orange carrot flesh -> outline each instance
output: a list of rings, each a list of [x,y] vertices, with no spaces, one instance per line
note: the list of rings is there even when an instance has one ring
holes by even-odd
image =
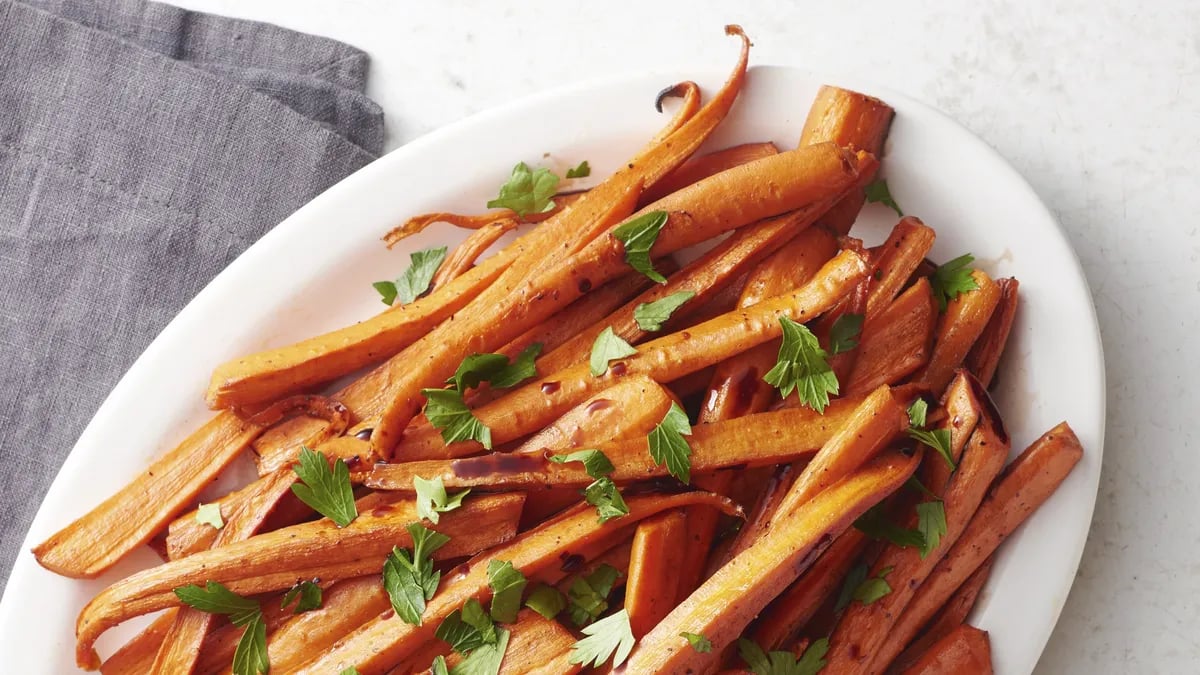
[[[223,414],[215,417],[176,447],[158,459],[116,494],[33,549],[37,561],[45,568],[62,575],[75,578],[93,578],[108,569],[125,555],[148,540],[199,494],[240,452],[262,430],[229,414]]]
[[[459,608],[470,598],[486,600],[491,594],[485,559],[505,560],[531,578],[580,546],[662,511],[692,504],[710,504],[717,508],[733,510],[732,504],[722,498],[704,493],[687,493],[668,496],[640,496],[627,498],[628,514],[601,524],[592,509],[577,509],[546,523],[517,540],[485,552],[483,560],[475,561],[460,573],[444,576],[439,590],[427,605],[421,626],[406,624],[396,616],[380,617],[372,620],[341,640],[319,657],[295,669],[295,673],[318,674],[337,673],[354,666],[362,675],[374,675],[385,672],[412,653],[433,636],[436,626],[452,611]]]
[[[982,271],[976,269],[972,274],[978,285],[977,289],[963,293],[948,302],[946,310],[940,318],[936,329],[934,345],[929,361],[921,372],[914,376],[914,381],[936,391],[942,390],[949,382],[957,368],[961,366],[968,353],[987,325],[999,301],[1001,294],[1000,287]]]
[[[866,273],[865,264],[855,253],[844,252],[826,264],[814,279],[798,290],[643,344],[635,355],[614,365],[601,377],[592,377],[588,364],[579,364],[518,388],[504,397],[475,410],[473,414],[491,430],[493,441],[499,443],[518,438],[546,425],[575,405],[622,378],[642,374],[660,382],[669,382],[781,335],[780,316],[803,320],[827,310]],[[438,433],[411,434],[399,452],[406,459],[431,457],[460,456],[477,452],[480,445],[472,440],[445,446]]]
[[[844,423],[861,399],[833,400],[821,415],[805,407],[763,413],[695,427],[687,438],[692,471],[699,473],[742,464],[749,466],[776,464],[810,454],[830,439]],[[468,487],[504,489],[543,486],[583,486],[593,480],[579,463],[556,463],[534,454],[493,453],[488,455],[452,459],[421,460],[377,465],[364,478],[364,484],[378,490],[413,491],[413,478],[418,476],[430,480],[441,478],[446,487]],[[614,481],[633,481],[668,475],[666,466],[656,464],[648,452],[645,437],[591,444],[611,460],[615,468],[611,475]]]
[[[881,100],[856,92],[829,85],[823,85],[818,91],[800,136],[800,145],[822,141],[833,141],[842,146],[860,149],[875,155],[880,155],[894,113],[893,109]]]
[[[515,229],[519,224],[516,219],[507,218],[493,222],[474,232],[458,245],[439,267],[431,280],[430,288],[434,291],[471,270],[477,259],[503,235]]]
[[[605,389],[569,411],[523,443],[513,452],[541,454],[561,452],[615,439],[644,436],[660,422],[674,401],[670,393],[661,385],[645,376],[638,376],[621,381]]]
[[[893,671],[903,671],[910,667],[935,644],[965,622],[990,574],[993,559],[991,557],[971,575],[938,612],[936,617],[917,639],[912,642],[895,660],[890,667]]]
[[[1011,331],[1018,307],[1018,292],[1019,284],[1015,277],[997,280],[1000,291],[1000,296],[997,306],[982,333],[965,359],[965,365],[986,388],[991,384]]]
[[[810,566],[831,541],[871,506],[901,486],[915,469],[918,459],[891,454],[883,456],[783,518],[779,526],[719,570],[677,606],[640,641],[631,654],[626,666],[627,672],[704,672],[715,668],[724,648],[736,640],[746,626],[779,591]],[[679,634],[685,631],[706,635],[714,648],[708,653],[696,652]]]
[[[929,621],[971,574],[983,564],[1009,535],[1052,495],[1082,457],[1083,449],[1072,429],[1064,422],[1047,432],[1032,444],[1006,468],[955,543],[920,586],[879,649],[871,669],[881,673]]]
[[[364,513],[343,529],[327,520],[293,526],[203,552],[139,572],[105,589],[86,605],[77,619],[77,661],[81,667],[95,669],[100,662],[92,647],[98,635],[129,618],[180,604],[172,590],[181,586],[217,581],[239,594],[259,593],[286,588],[301,579],[317,577],[328,579],[360,575],[380,570],[392,547],[410,539],[405,526],[417,519],[414,503],[404,502],[376,507],[371,513]],[[470,500],[444,516],[437,530],[452,537],[451,542],[436,552],[435,557],[444,558],[469,554],[514,536],[523,498],[519,493]]]
[[[628,612],[632,632],[636,638],[642,637],[672,610],[677,600],[678,566],[686,554],[686,519],[682,511],[672,511],[639,523],[633,538],[625,598],[625,608]]]
[[[933,230],[914,217],[905,217],[895,226],[887,239],[880,248],[878,260],[875,267],[875,281],[868,297],[866,315],[869,322],[891,305],[893,300],[907,284],[910,277],[925,258],[932,246],[936,236]]]
[[[168,609],[137,635],[128,641],[100,665],[101,675],[142,675],[151,669],[164,636],[170,630],[179,609]]]
[[[950,433],[950,453],[955,462],[959,461],[964,448],[980,419],[985,403],[981,399],[985,394],[981,384],[965,372],[959,371],[947,389],[942,399],[942,405],[946,411],[946,420],[938,426]],[[918,471],[922,485],[941,498],[951,477],[952,469],[942,458],[929,456]]]
[[[850,528],[843,532],[817,560],[814,565],[773,602],[761,615],[750,638],[766,651],[781,649],[802,630],[826,600],[838,591],[843,580],[867,543],[866,537],[858,529]]]
[[[992,675],[992,668],[990,644],[987,632],[962,624],[928,649],[912,666],[903,671],[903,675]]]
[[[830,637],[830,647],[827,657],[830,673],[870,672],[873,659],[916,590],[965,529],[1008,455],[1008,440],[999,420],[985,417],[981,419],[969,441],[943,500],[945,514],[946,530],[937,546],[923,556],[921,549],[889,544],[871,569],[876,576],[884,569],[891,567],[886,579],[892,588],[892,592],[870,604],[850,603]]]
[[[374,617],[390,609],[390,602],[383,588],[379,574],[339,581],[324,592],[321,607],[295,616],[268,637],[268,655],[273,670],[284,672],[334,644],[338,639]]]
[[[718,173],[771,155],[778,154],[778,150],[774,144],[769,142],[739,144],[738,145],[692,158],[673,171],[644,193],[641,199],[641,204],[649,204],[679,190]]]
[[[930,355],[930,346],[937,317],[937,310],[929,283],[923,278],[903,293],[875,320],[865,324],[857,350],[857,355],[844,389],[847,395],[869,391],[883,384],[895,384],[927,363]]]
[[[577,638],[557,621],[547,619],[529,609],[524,609],[518,615],[517,621],[504,627],[511,633],[499,671],[499,675],[529,675],[533,674],[558,675],[572,675],[581,671],[583,666],[570,663],[571,649]],[[452,668],[462,662],[462,656],[454,652],[446,661],[448,667]]]

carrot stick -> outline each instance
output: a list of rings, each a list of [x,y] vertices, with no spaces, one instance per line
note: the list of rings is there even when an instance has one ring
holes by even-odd
[[[460,312],[415,344],[413,353],[403,352],[405,368],[393,381],[393,404],[383,413],[372,436],[372,445],[384,456],[391,451],[406,426],[424,402],[419,390],[451,376],[459,361],[471,351],[485,351],[498,346],[540,322],[596,284],[605,281],[626,269],[623,244],[613,236],[600,236],[579,252],[522,282],[525,293],[504,292],[492,299],[496,284],[469,307],[479,309]],[[773,156],[713,176],[647,207],[648,211],[665,211],[671,215],[656,239],[651,256],[661,256],[724,231],[817,202],[824,203],[845,189],[857,177],[853,158],[830,144],[814,146]],[[412,358],[427,351],[427,357]],[[764,181],[764,174],[776,177]]]
[[[843,390],[847,395],[869,391],[882,384],[895,384],[925,364],[929,357],[931,341],[937,314],[931,289],[927,279],[921,279],[892,302],[890,306],[874,320],[864,324],[855,362]]]
[[[928,362],[922,370],[914,376],[913,381],[937,391],[945,387],[987,325],[999,301],[1001,294],[1000,287],[982,271],[976,269],[972,274],[979,288],[963,293],[947,303],[947,309],[939,319],[935,335],[934,346]]]
[[[916,588],[920,585],[965,529],[1008,455],[1008,439],[999,419],[985,415],[981,418],[964,451],[962,459],[946,490],[944,502],[946,529],[937,546],[923,556],[919,548],[904,547],[893,544],[887,546],[872,568],[872,576],[879,576],[882,569],[891,568],[885,579],[893,591],[870,604],[852,602],[846,609],[830,638],[830,649],[826,657],[830,673],[868,672],[873,658],[887,638],[897,618],[911,599]]]
[[[950,448],[952,457],[957,463],[984,410],[984,405],[991,405],[985,399],[986,393],[979,382],[964,372],[960,370],[945,391],[941,404],[946,412],[946,420],[938,426],[950,433]],[[942,496],[951,477],[951,468],[942,458],[929,455],[918,472],[922,484],[937,496]]]
[[[826,600],[838,591],[843,580],[867,543],[866,537],[858,529],[850,528],[843,532],[817,560],[809,570],[801,576],[764,611],[751,635],[751,639],[766,651],[781,649],[802,630]]]
[[[566,342],[578,333],[618,308],[650,285],[651,281],[639,273],[632,273],[616,279],[586,294],[544,322],[528,330],[496,351],[512,358],[534,343],[542,344],[542,354],[547,354]],[[656,262],[656,268],[665,274],[672,274],[675,270],[670,257]]]
[[[576,641],[575,636],[556,621],[547,619],[529,609],[524,609],[518,615],[516,622],[507,626],[510,636],[499,671],[499,675],[572,675],[581,671],[583,666],[570,663],[571,649]],[[461,662],[462,655],[455,653],[446,658],[447,665],[452,668]]]
[[[100,665],[101,675],[143,675],[152,667],[163,638],[170,629],[179,610],[174,608],[167,610],[133,638],[128,641]]]
[[[33,549],[36,559],[45,568],[62,575],[75,578],[93,578],[108,569],[130,551],[146,542],[216,477],[262,429],[230,414],[216,416],[172,450],[158,459],[116,494]]]
[[[635,310],[639,305],[656,301],[678,292],[692,292],[694,296],[674,312],[673,319],[684,317],[709,303],[712,297],[747,271],[798,231],[809,226],[816,215],[810,210],[802,210],[753,224],[741,229],[668,279],[667,283],[652,287],[539,360],[539,368],[544,367],[544,372],[554,372],[585,361],[597,336],[610,326],[614,333],[632,344],[637,344],[651,335],[635,322]]]
[[[876,277],[867,301],[866,320],[871,321],[888,308],[901,290],[906,286],[911,275],[931,249],[936,236],[933,230],[914,217],[904,217],[894,228],[880,249],[874,273]]]
[[[627,672],[704,672],[714,669],[723,650],[738,637],[746,626],[779,591],[810,566],[831,541],[871,506],[902,485],[915,469],[918,459],[888,453],[781,519],[779,525],[711,577],[675,608],[642,639],[632,652],[626,666]],[[684,631],[703,634],[712,642],[713,650],[705,654],[690,648],[679,634]]]
[[[644,193],[641,199],[641,204],[649,204],[690,185],[723,171],[778,153],[776,146],[770,142],[741,144],[692,158],[673,171]]]
[[[670,393],[661,385],[645,376],[637,376],[620,381],[575,407],[531,437],[513,452],[541,454],[566,451],[572,448],[585,447],[613,439],[644,436],[660,422],[674,401]]]
[[[881,100],[856,92],[829,85],[823,85],[818,91],[800,136],[800,145],[822,141],[832,141],[844,146],[862,150],[879,156],[894,114],[893,109]]]
[[[642,522],[638,526],[633,537],[625,599],[625,608],[628,612],[632,633],[639,639],[671,611],[677,600],[678,567],[686,552],[686,519],[682,511],[671,511]]]
[[[511,218],[505,218],[491,223],[475,231],[456,247],[454,251],[442,262],[431,281],[431,288],[435,290],[468,272],[475,264],[480,255],[495,243],[502,235],[518,227],[518,220]]]
[[[509,268],[519,251],[514,247],[508,247],[432,293],[406,305],[397,305],[366,320],[286,346],[251,354],[222,364],[214,370],[207,396],[208,404],[214,408],[227,408],[273,400],[285,394],[317,386],[387,358],[401,350],[464,307]]]
[[[910,667],[903,671],[903,675],[989,675],[993,674],[990,645],[987,632],[963,623],[933,645]]]
[[[421,626],[412,626],[393,616],[375,618],[338,642],[328,651],[293,672],[312,674],[338,673],[353,666],[363,675],[382,673],[400,662],[433,636],[436,626],[452,611],[459,608],[470,598],[485,600],[491,595],[486,560],[505,560],[524,573],[527,578],[533,578],[575,548],[665,510],[691,504],[706,504],[733,511],[733,505],[721,497],[705,493],[687,493],[667,496],[659,495],[635,496],[626,499],[630,514],[600,524],[593,509],[576,509],[547,523],[514,541],[486,551],[460,573],[443,577],[442,584],[426,608]]]
[[[827,442],[849,417],[861,399],[834,399],[821,415],[805,407],[763,413],[695,427],[687,440],[690,450],[691,471],[699,473],[737,465],[756,466],[774,464],[810,454]],[[378,490],[414,491],[413,479],[418,476],[431,480],[440,477],[448,488],[512,489],[541,486],[583,486],[593,481],[579,463],[558,464],[532,454],[493,453],[486,455],[454,459],[421,460],[377,465],[364,477],[364,484]],[[666,465],[657,465],[647,451],[645,437],[589,444],[605,453],[616,467],[610,476],[616,481],[633,481],[668,475]]]
[[[568,594],[576,580],[588,577],[602,567],[607,565],[617,570],[619,574],[612,589],[623,588],[628,578],[633,545],[632,536],[636,530],[635,526],[609,540],[619,540],[598,554],[588,555],[589,552],[581,551],[575,555],[575,561],[569,561],[560,567],[558,571],[543,572],[540,576],[544,582],[552,584],[563,594]],[[563,567],[569,566],[572,571],[564,572]],[[586,564],[575,564],[579,561],[586,561]]]
[[[738,555],[772,528],[777,520],[859,468],[895,438],[907,427],[908,419],[903,405],[897,401],[888,386],[880,386],[860,403],[846,421],[822,447],[797,476],[794,484],[784,492],[774,508],[765,508],[757,514],[758,518],[747,521],[739,532],[729,553],[730,558]]]
[[[682,81],[660,91],[656,96],[655,107],[658,112],[663,112],[663,101],[669,98],[682,98],[682,103],[669,123],[661,129],[652,139],[652,143],[660,143],[666,140],[699,112],[701,108],[701,92],[699,87],[694,81]]]
[[[920,586],[879,649],[871,670],[882,672],[975,570],[984,563],[1013,531],[1050,497],[1082,457],[1083,449],[1072,429],[1064,422],[1047,432],[1033,443],[1005,469],[959,538]]]
[[[268,638],[268,653],[272,669],[284,672],[302,662],[305,654],[313,654],[327,648],[343,636],[372,618],[390,609],[390,602],[381,584],[379,574],[337,581],[323,595],[321,607],[293,617]]]
[[[491,430],[493,441],[499,443],[518,438],[547,424],[581,401],[623,377],[644,374],[659,382],[669,382],[781,335],[780,316],[804,320],[826,310],[865,274],[865,265],[856,254],[844,252],[825,265],[814,279],[798,290],[643,344],[635,355],[610,367],[604,376],[593,377],[586,362],[555,373],[519,388],[500,399],[475,410],[474,415]],[[412,433],[399,452],[406,459],[468,455],[478,451],[479,444],[473,441],[460,442],[447,447],[436,433]]]
[[[965,359],[965,365],[986,387],[990,386],[1008,339],[1018,307],[1018,281],[1014,278],[1007,278],[996,281],[1001,292],[998,304],[986,326]]]
[[[518,220],[522,223],[537,223],[545,221],[569,207],[582,196],[582,192],[557,193],[553,198],[554,205],[550,210],[538,213],[528,213],[520,217],[513,211],[506,208],[496,209],[483,214],[467,215],[448,212],[438,212],[423,214],[411,218],[390,230],[381,238],[389,249],[408,237],[424,231],[429,226],[439,222],[449,224],[462,229],[481,230],[506,220]]]
[[[363,513],[344,529],[327,520],[297,525],[236,542],[139,572],[105,589],[86,605],[77,619],[77,661],[82,668],[96,669],[100,662],[93,648],[96,638],[109,628],[135,616],[180,604],[172,590],[181,586],[216,581],[243,595],[287,588],[298,579],[312,578],[337,579],[337,575],[358,576],[380,570],[392,546],[410,542],[405,526],[417,519],[415,503],[404,502],[376,507],[371,513]],[[466,501],[462,507],[444,515],[437,530],[452,537],[451,542],[435,553],[439,559],[470,554],[513,536],[523,499],[518,493]]]
[[[177,613],[174,621],[164,636],[159,651],[149,672],[169,675],[173,673],[190,673],[194,669],[199,652],[215,620],[215,615],[184,606]],[[219,532],[211,547],[216,549],[226,545],[247,540],[260,530],[279,500],[288,493],[296,480],[290,471],[280,471],[273,475],[255,495],[245,501],[240,508]]]
[[[889,669],[901,672],[914,665],[920,657],[957,627],[964,624],[979,595],[980,591],[990,575],[993,559],[989,558],[971,575],[938,612],[936,617],[917,639],[912,642],[893,662]]]

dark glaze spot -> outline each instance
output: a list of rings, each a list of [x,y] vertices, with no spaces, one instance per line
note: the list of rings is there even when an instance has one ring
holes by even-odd
[[[379,617],[381,621],[385,621],[391,618],[395,615],[395,610],[390,608],[381,613]]]
[[[362,458],[356,455],[344,459],[344,462],[351,471],[354,471],[362,462]]]
[[[577,571],[583,567],[585,560],[583,556],[578,554],[569,554],[565,552],[559,556],[562,561],[560,568],[561,571],[569,574]]]
[[[628,369],[626,365],[622,362],[618,362],[610,366],[610,371],[612,372],[613,376],[618,377],[624,375]]]
[[[359,431],[354,435],[357,439],[365,441],[369,441],[371,438],[373,432],[373,428],[364,428]]]
[[[587,278],[579,280],[578,284],[578,288],[581,293],[586,293],[592,289],[592,282]]]
[[[758,387],[759,377],[756,368],[749,368],[741,373],[733,384],[733,398],[736,408],[735,413],[744,413],[748,411]]]
[[[551,395],[557,392],[560,388],[560,383],[556,381],[552,381],[550,382],[546,382],[541,385],[540,389],[542,393],[547,395]]]
[[[986,410],[988,416],[993,423],[995,433],[1001,442],[1007,444],[1009,443],[1009,437],[1004,425],[1003,420],[995,403],[986,389],[974,375],[963,371],[971,387],[974,396]]]
[[[612,402],[607,399],[596,399],[587,405],[585,409],[589,415],[610,407]]]
[[[542,468],[543,464],[542,458],[535,455],[498,453],[456,460],[451,463],[451,470],[457,476],[463,478],[479,478],[499,474],[515,474],[536,471]]]

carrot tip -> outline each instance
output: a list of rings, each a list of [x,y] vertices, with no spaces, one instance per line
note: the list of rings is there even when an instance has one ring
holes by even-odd
[[[657,112],[663,113],[663,101],[667,98],[683,98],[698,93],[698,86],[695,82],[689,81],[683,81],[665,88],[660,91],[656,96],[654,104]]]
[[[729,24],[725,26],[725,34],[731,36],[735,35],[741,38],[744,42],[746,47],[754,46],[752,42],[751,42],[741,26],[736,24]]]

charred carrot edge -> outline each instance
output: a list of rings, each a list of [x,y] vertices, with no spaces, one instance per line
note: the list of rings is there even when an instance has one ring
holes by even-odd
[[[159,651],[149,672],[167,674],[192,672],[196,664],[199,652],[215,620],[215,615],[184,607],[179,610],[171,626],[163,638]],[[212,545],[214,549],[250,538],[260,530],[281,498],[288,493],[295,481],[294,476],[281,472],[272,476],[254,495],[248,498],[219,532]]]
[[[963,293],[948,302],[946,310],[939,319],[935,334],[934,346],[928,362],[922,370],[914,376],[913,380],[935,391],[943,389],[953,376],[955,370],[960,367],[968,353],[987,325],[999,301],[1001,293],[999,286],[980,270],[975,270],[972,275],[978,285],[977,289]]]
[[[663,101],[669,98],[677,98],[682,99],[682,103],[669,123],[661,129],[650,141],[655,144],[663,142],[682,127],[686,123],[693,118],[700,109],[702,104],[702,93],[699,86],[694,81],[682,81],[660,91],[655,98],[655,107],[658,112],[663,112]]]
[[[896,384],[927,363],[930,353],[937,312],[928,279],[921,279],[892,302],[890,306],[873,321],[865,324],[857,350],[857,357],[843,390],[847,395],[869,391],[882,384]]]
[[[830,649],[826,656],[832,672],[858,671],[870,667],[872,659],[887,638],[896,620],[913,596],[914,592],[962,533],[975,513],[989,487],[1007,459],[1009,443],[1000,419],[985,411],[964,450],[962,459],[946,490],[943,502],[947,527],[937,547],[922,558],[922,550],[890,544],[872,567],[872,574],[877,575],[885,568],[891,568],[886,578],[893,591],[872,604],[850,603],[830,636]]]
[[[518,438],[544,426],[581,401],[624,377],[644,374],[659,382],[669,382],[779,336],[781,332],[780,316],[803,320],[827,310],[867,272],[861,257],[845,251],[825,265],[814,279],[800,289],[643,344],[635,355],[614,365],[601,377],[592,377],[588,364],[579,364],[520,387],[500,399],[475,410],[473,415],[490,428],[494,443]],[[477,452],[480,445],[474,441],[456,443],[447,448],[437,433],[411,433],[401,452],[405,458],[460,456]]]
[[[961,624],[934,644],[910,667],[903,671],[902,675],[989,675],[993,672],[990,643],[987,632],[966,624]]]
[[[645,191],[640,201],[643,205],[651,203],[701,180],[726,170],[778,153],[778,149],[772,142],[758,142],[741,144],[695,157],[689,160],[667,175],[650,189]]]
[[[677,602],[678,567],[686,552],[686,519],[681,511],[671,511],[639,523],[633,538],[625,598],[625,608],[628,612],[632,631],[635,637],[639,639],[668,614]]]
[[[891,664],[890,669],[902,672],[911,666],[936,643],[965,622],[990,574],[993,558],[988,558],[963,584],[949,599],[917,639],[912,642]]]
[[[882,672],[975,570],[989,558],[1008,536],[1050,497],[1083,456],[1083,448],[1070,426],[1064,421],[1041,436],[1008,466],[992,488],[959,538],[920,586],[879,649],[872,667],[876,672]]]
[[[1000,296],[998,304],[986,326],[965,359],[965,365],[979,380],[986,387],[990,386],[1003,353],[1017,312],[1019,282],[1014,278],[1004,278],[996,282],[1000,289]]]
[[[105,589],[86,605],[77,619],[77,664],[89,670],[101,665],[93,647],[96,638],[109,628],[129,618],[180,604],[172,590],[181,586],[216,581],[243,595],[287,588],[299,578],[337,579],[337,575],[356,576],[380,569],[393,546],[409,540],[405,526],[417,519],[415,503],[404,502],[376,507],[372,512],[362,514],[343,529],[328,520],[297,525],[229,544],[139,572]],[[523,498],[520,493],[474,499],[444,516],[437,529],[453,539],[434,555],[441,558],[466,555],[514,536]]]
[[[496,284],[470,305],[480,310],[460,312],[417,343],[413,354],[403,353],[406,370],[393,380],[392,403],[383,413],[372,436],[372,444],[383,457],[388,455],[423,402],[419,389],[449,377],[468,350],[480,351],[500,346],[580,296],[585,290],[626,270],[623,244],[613,236],[599,236],[585,248],[527,281],[523,294],[513,294]],[[656,240],[650,255],[660,256],[719,233],[816,202],[822,203],[841,193],[857,177],[854,158],[829,143],[773,156],[713,176],[647,207],[672,214]],[[761,181],[763,174],[780,176],[780,181]],[[411,358],[430,350],[428,358]],[[491,291],[500,289],[498,297],[492,298]],[[484,304],[484,299],[495,300],[495,304]],[[784,173],[776,173],[784,167],[792,167]]]
[[[151,465],[113,496],[33,549],[37,561],[46,569],[72,578],[93,578],[108,569],[125,555],[148,540],[199,494],[240,452],[262,430],[229,414],[217,416]]]
[[[397,664],[431,638],[436,627],[451,611],[459,608],[470,598],[486,600],[491,594],[485,561],[495,559],[508,561],[530,579],[557,562],[561,555],[569,555],[574,549],[664,510],[692,504],[710,504],[717,508],[736,511],[732,504],[721,497],[705,493],[687,493],[670,496],[636,496],[626,499],[630,514],[600,524],[593,509],[576,509],[546,523],[515,541],[484,552],[458,574],[447,575],[437,593],[427,605],[421,626],[411,626],[395,616],[377,617],[345,637],[319,657],[295,669],[294,673],[321,674],[340,671],[354,666],[362,673],[381,673]]]
[[[766,651],[781,649],[801,631],[825,601],[840,588],[842,581],[866,545],[866,537],[859,530],[851,528],[843,532],[829,547],[806,573],[802,575],[764,611],[750,637]]]
[[[916,217],[905,217],[894,227],[884,244],[879,247],[879,256],[874,269],[875,280],[867,301],[866,316],[868,323],[890,306],[900,292],[907,284],[910,277],[931,249],[936,236],[933,230]]]
[[[779,525],[711,577],[677,606],[634,647],[626,666],[627,672],[706,672],[715,668],[723,650],[740,636],[747,625],[778,592],[812,564],[831,541],[871,506],[901,486],[915,469],[919,458],[888,453],[781,519]],[[713,650],[705,654],[691,649],[679,634],[684,631],[705,635],[712,642]]]
[[[431,281],[431,287],[434,291],[469,271],[476,263],[477,259],[503,235],[515,229],[519,224],[516,219],[508,218],[493,222],[474,232],[458,245],[439,267]]]

